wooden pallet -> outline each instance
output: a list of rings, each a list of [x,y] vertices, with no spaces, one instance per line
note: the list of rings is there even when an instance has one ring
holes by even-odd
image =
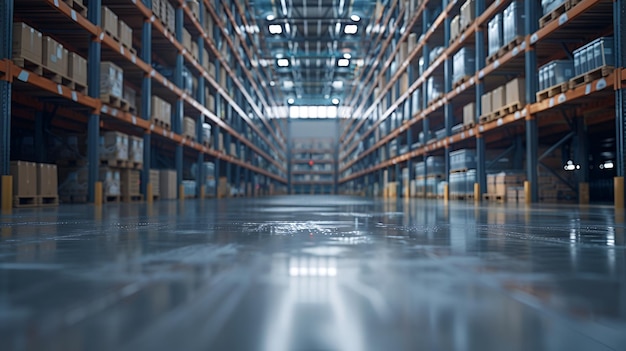
[[[566,8],[568,11],[572,8],[576,6],[578,4],[584,0],[569,0],[567,1],[566,2]]]
[[[58,166],[69,167],[81,167],[87,165],[88,161],[85,159],[60,159],[56,162]]]
[[[453,173],[464,173],[470,170],[469,168],[462,168],[460,169],[456,169],[448,171],[452,174]]]
[[[499,58],[500,58],[499,53],[500,52],[497,52],[491,55],[486,58],[486,65],[489,65],[495,61]]]
[[[196,138],[192,136],[184,135],[183,137],[186,139],[190,140],[188,141],[196,142]]]
[[[543,90],[537,93],[536,94],[537,103],[547,99],[568,91],[569,89],[569,82],[565,82],[565,83],[558,84],[549,88]]]
[[[72,81],[72,80],[65,76],[55,71],[51,70],[45,66],[42,66],[42,72],[41,76],[50,80],[58,84],[66,86],[69,86]]]
[[[39,197],[37,196],[14,196],[13,199],[13,207],[19,208],[38,207],[39,205]]]
[[[138,162],[130,161],[129,159],[128,164],[128,168],[136,170],[142,170],[143,168],[143,162]]]
[[[106,203],[119,203],[121,198],[121,196],[117,195],[104,195],[103,198],[103,202]]]
[[[25,69],[37,75],[42,76],[43,74],[43,67],[40,63],[36,63],[26,58],[17,57],[12,59],[13,63],[21,68]]]
[[[504,202],[506,197],[504,195],[494,194],[483,194],[482,196],[483,200],[490,201],[500,202]]]
[[[74,81],[70,81],[68,85],[68,87],[77,92],[86,95],[87,93],[87,85],[82,84]]]
[[[455,89],[458,87],[459,87],[469,81],[469,80],[473,77],[468,75],[463,77],[459,80],[457,82],[453,83],[453,89]]]
[[[518,101],[519,102],[514,102],[506,105],[498,110],[501,111],[501,115],[504,116],[512,114],[518,111],[521,111],[523,107],[522,103]]]
[[[565,1],[564,3],[560,5],[554,10],[550,13],[544,16],[539,19],[539,28],[543,28],[544,27],[549,23],[557,19],[564,13],[568,10],[568,1]]]
[[[110,94],[102,94],[101,93],[100,98],[103,102],[112,106],[116,108],[121,109],[122,101],[122,99],[116,96],[114,96]]]
[[[592,82],[603,77],[607,77],[609,75],[613,72],[615,68],[611,66],[603,66],[570,79],[569,84],[569,89],[574,89],[579,86],[587,84]]]
[[[118,35],[115,35],[107,29],[105,27],[103,30],[106,34],[112,38],[118,43],[121,45],[121,40]]]
[[[40,196],[39,201],[40,206],[45,207],[51,207],[58,206],[59,204],[59,197],[58,195],[56,196]]]
[[[144,198],[142,194],[133,194],[135,195],[122,196],[122,202],[142,202]]]
[[[101,159],[100,162],[101,165],[108,166],[114,168],[129,168],[129,164],[128,160],[114,159]]]
[[[514,39],[500,48],[497,53],[498,57],[502,57],[519,45],[525,40],[523,36],[516,36]]]
[[[87,203],[88,201],[88,196],[86,195],[65,195],[60,197],[60,201],[63,203]]]
[[[473,122],[469,122],[471,123],[464,124],[462,130],[462,131],[466,131],[470,129],[473,129],[475,127],[475,123]]]
[[[470,197],[466,194],[450,194],[449,197],[450,199],[455,200],[468,200],[469,198]]]
[[[87,17],[87,7],[84,5],[82,0],[63,0],[65,3],[77,13],[84,17]]]
[[[157,118],[153,117],[152,116],[151,120],[154,125],[162,128],[168,130],[170,130],[170,124],[164,122]]]

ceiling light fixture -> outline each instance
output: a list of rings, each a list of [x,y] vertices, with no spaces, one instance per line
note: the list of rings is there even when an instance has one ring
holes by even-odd
[[[350,53],[344,53],[343,57],[346,59],[351,59],[352,57]]]
[[[343,58],[338,60],[338,66],[341,67],[348,67],[350,64],[350,60]]]
[[[361,20],[360,16],[356,15],[352,15],[351,17],[352,21],[357,22],[359,22]]]
[[[282,58],[277,60],[277,63],[279,67],[288,67],[289,65],[289,60],[285,58]]]
[[[283,31],[283,29],[281,25],[277,24],[271,24],[273,25],[269,25],[269,32],[274,35],[281,34]]]
[[[331,102],[333,103],[331,104],[338,105],[340,101],[339,100],[338,98],[333,98]]]
[[[276,19],[276,17],[272,14],[271,14],[266,17],[267,21],[272,21]]]
[[[289,98],[287,101],[289,105],[291,105],[295,103],[295,99],[293,98]]]
[[[346,25],[344,29],[345,34],[351,34],[349,35],[356,34],[358,30],[358,26],[353,24],[349,24],[351,25]]]

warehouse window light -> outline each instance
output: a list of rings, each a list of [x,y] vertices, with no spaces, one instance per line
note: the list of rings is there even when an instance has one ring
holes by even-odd
[[[269,32],[274,35],[277,35],[282,33],[283,31],[283,29],[281,25],[277,24],[271,24],[273,25],[269,25]]]
[[[289,117],[292,118],[337,118],[337,106],[314,105],[316,106],[289,106]]]
[[[351,25],[346,25],[344,29],[344,33],[347,34],[351,35],[356,34],[358,30],[358,26],[353,24],[349,24]]]
[[[279,67],[288,67],[289,65],[289,60],[284,58],[276,60]]]

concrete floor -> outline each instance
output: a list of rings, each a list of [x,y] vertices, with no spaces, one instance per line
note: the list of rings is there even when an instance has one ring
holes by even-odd
[[[66,205],[56,209],[24,209],[0,216],[0,350],[11,350],[395,350],[626,350],[626,289],[625,224],[611,207],[545,206],[533,208],[453,202],[445,207],[442,201],[389,202],[361,198],[296,196],[255,199],[214,200],[110,205],[102,207]]]

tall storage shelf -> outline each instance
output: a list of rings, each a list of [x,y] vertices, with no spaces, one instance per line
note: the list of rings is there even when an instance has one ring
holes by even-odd
[[[226,4],[204,0],[95,0],[83,5],[81,1],[31,0],[14,2],[13,16],[6,19],[16,33],[18,23],[33,33],[41,33],[39,50],[51,50],[50,44],[58,51],[58,60],[46,62],[46,53],[16,56],[5,44],[0,69],[4,96],[10,96],[8,108],[2,111],[3,126],[12,126],[1,135],[3,146],[20,146],[26,142],[34,144],[32,153],[25,154],[17,147],[12,148],[14,158],[32,158],[40,162],[56,160],[44,152],[52,141],[66,143],[65,136],[86,136],[83,160],[74,160],[79,164],[89,163],[89,201],[95,201],[95,189],[101,157],[100,132],[113,131],[143,139],[145,151],[134,167],[143,170],[142,192],[147,198],[151,167],[176,169],[178,197],[191,196],[183,185],[183,179],[191,178],[198,182],[194,196],[203,196],[204,174],[190,175],[189,165],[215,161],[214,176],[234,184],[243,179],[250,189],[287,183],[286,158],[284,136],[272,115],[266,87],[258,86],[266,73],[244,61],[229,34],[236,23],[245,20],[239,3],[232,11]],[[7,153],[0,158],[3,175],[8,173],[8,163],[12,156]],[[229,23],[223,23],[217,12],[229,12]],[[123,75],[123,80],[113,81],[108,72]],[[73,71],[58,71],[68,67],[69,60],[74,63]],[[248,62],[253,53],[245,43]],[[19,131],[19,136],[11,140],[12,131]],[[12,39],[7,32],[5,41]],[[239,33],[243,39],[247,33]]]
[[[369,187],[370,193],[380,193],[381,185],[393,182],[399,187],[394,193],[415,196],[415,186],[399,180],[406,178],[412,181],[427,174],[417,174],[416,165],[431,156],[441,157],[446,167],[442,181],[450,183],[450,153],[459,150],[476,151],[475,183],[479,184],[479,195],[489,199],[487,174],[492,172],[497,161],[506,157],[520,161],[508,165],[514,170],[522,172],[529,183],[531,201],[553,201],[552,190],[542,192],[542,185],[549,176],[565,188],[563,199],[587,197],[590,175],[605,161],[586,157],[601,152],[588,143],[589,138],[620,138],[615,133],[616,118],[623,120],[623,107],[614,103],[622,95],[623,67],[619,19],[614,19],[614,8],[625,5],[620,2],[593,0],[544,2],[544,15],[539,1],[446,1],[413,0],[400,3],[396,25],[404,29],[386,37],[392,44],[383,47],[378,62],[385,62],[385,66],[374,67],[360,86],[352,91],[352,119],[343,122],[339,160],[339,182],[343,192]],[[544,76],[539,77],[540,68],[559,59],[569,66],[568,58],[575,58],[589,43],[607,38],[592,57],[598,64],[560,78],[558,71],[549,85],[542,85]],[[617,143],[612,162],[622,163],[623,152]],[[573,172],[563,172],[566,159],[576,167]],[[603,177],[615,171],[607,158]],[[612,40],[616,43],[614,53],[609,46]],[[620,166],[614,175],[623,176]],[[400,16],[403,10],[408,12],[409,16]]]
[[[331,138],[326,139],[293,138],[290,150],[290,176],[291,192],[295,194],[331,194],[335,193],[336,177],[336,140]]]

